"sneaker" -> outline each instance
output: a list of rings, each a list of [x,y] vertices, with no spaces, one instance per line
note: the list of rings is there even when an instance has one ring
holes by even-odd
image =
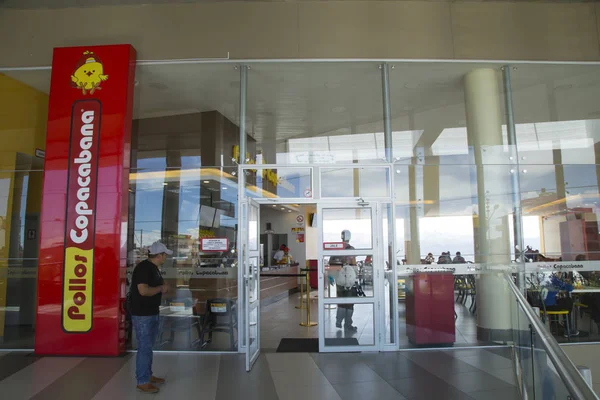
[[[157,384],[161,385],[165,383],[166,382],[164,378],[154,377],[156,376],[151,376],[150,381],[151,384]]]
[[[346,331],[357,332],[358,328],[354,326],[349,325],[351,326],[345,326],[344,328]]]
[[[342,328],[342,324],[340,323],[336,323],[336,328],[341,329]]]
[[[570,334],[570,335],[566,332],[564,333],[564,337],[566,338],[570,337],[574,337],[579,336],[580,332],[578,330],[576,331],[572,331]]]
[[[148,383],[141,385],[137,385],[137,390],[141,392],[150,394],[154,394],[159,392],[159,388],[150,383]]]

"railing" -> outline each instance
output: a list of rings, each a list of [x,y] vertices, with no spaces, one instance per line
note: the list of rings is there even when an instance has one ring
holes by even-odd
[[[519,386],[523,399],[573,399],[578,400],[599,399],[572,362],[567,356],[547,328],[516,286],[511,275],[505,274],[506,282],[515,299],[513,313],[514,359]]]

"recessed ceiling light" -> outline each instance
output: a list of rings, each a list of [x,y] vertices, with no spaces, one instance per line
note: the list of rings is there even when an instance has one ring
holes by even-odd
[[[290,213],[293,211],[289,210],[287,211]]]
[[[211,182],[206,180],[204,181],[202,182],[206,184],[210,183]]]
[[[271,207],[275,208],[278,206],[274,205]]]
[[[332,112],[337,113],[342,113],[346,111],[346,108],[342,106],[337,106],[339,107],[334,107],[332,110]]]
[[[224,186],[223,188],[222,186],[222,190],[227,190],[227,187]]]
[[[281,210],[285,210],[285,207],[281,207]]]
[[[164,181],[163,186],[167,186],[167,183],[165,182]]]

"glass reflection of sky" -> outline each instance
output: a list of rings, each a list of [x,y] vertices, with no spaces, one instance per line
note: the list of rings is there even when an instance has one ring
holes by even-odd
[[[156,241],[161,240],[165,175],[166,163],[166,157],[155,157],[137,159],[137,172],[152,172],[158,174],[151,179],[140,179],[135,182],[135,231],[134,240],[137,246],[147,246]],[[200,209],[202,204],[211,205],[211,192],[207,189],[201,189],[200,174],[195,178],[187,177],[180,182],[179,193],[178,234],[189,235],[193,238],[198,238],[200,229],[210,229],[212,226],[201,226],[200,219]],[[234,215],[237,215],[237,192],[234,187],[226,190],[220,188],[220,200],[211,206],[215,208],[222,208],[230,203],[234,205]],[[187,170],[199,169],[200,165],[200,156],[195,156],[181,156],[182,169]],[[234,228],[237,223],[237,218],[218,214],[214,217],[219,219],[217,225],[224,228]]]

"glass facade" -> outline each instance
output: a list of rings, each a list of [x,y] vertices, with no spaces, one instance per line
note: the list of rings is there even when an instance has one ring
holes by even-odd
[[[600,112],[594,101],[600,97],[600,67],[574,64],[520,64],[508,67],[491,63],[399,62],[385,67],[375,62],[263,62],[249,64],[245,98],[238,65],[230,63],[145,64],[137,67],[136,78],[129,199],[128,250],[128,277],[154,241],[161,240],[175,252],[161,272],[173,291],[163,299],[159,349],[167,350],[237,351],[245,333],[241,331],[238,282],[240,197],[263,201],[328,203],[362,201],[378,202],[379,216],[370,233],[360,223],[376,219],[365,210],[354,211],[327,209],[323,221],[334,221],[334,227],[323,226],[323,242],[337,242],[342,221],[354,226],[355,249],[365,253],[357,259],[372,278],[363,289],[375,302],[358,306],[355,319],[369,326],[358,341],[360,346],[402,347],[415,345],[421,322],[413,318],[420,282],[417,274],[426,268],[453,274],[449,309],[443,309],[454,321],[454,344],[483,344],[501,341],[510,324],[500,271],[525,273],[581,272],[569,277],[584,287],[574,296],[594,308],[597,296],[583,291],[595,283],[595,271],[600,270],[599,196]],[[0,348],[33,348],[38,236],[50,70],[16,71],[0,73],[0,154]],[[203,239],[226,238],[228,249],[214,253],[203,248]],[[591,312],[588,336],[577,340],[597,341],[600,335]],[[244,143],[240,143],[240,115],[245,117]],[[325,338],[335,342],[336,330],[324,330]],[[251,338],[258,335],[256,323],[250,331]]]

